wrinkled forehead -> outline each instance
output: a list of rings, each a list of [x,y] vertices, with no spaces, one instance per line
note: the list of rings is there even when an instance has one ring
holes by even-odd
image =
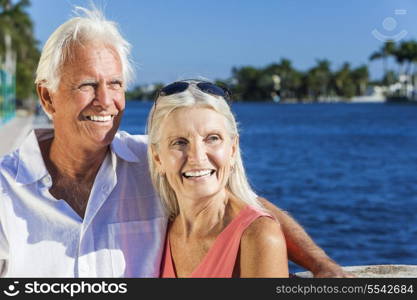
[[[77,43],[71,46],[70,51],[60,68],[60,74],[63,75],[80,76],[88,75],[92,75],[99,73],[109,75],[109,76],[122,79],[123,75],[122,64],[119,56],[117,52],[114,48],[103,43],[97,43],[92,42],[88,43],[80,44]]]
[[[103,42],[91,40],[87,41],[79,40],[81,41],[74,41],[67,45],[66,49],[63,53],[63,57],[61,67],[62,68],[68,67],[70,65],[76,65],[78,66],[86,63],[87,62],[93,62],[97,60],[102,59],[106,57],[113,60],[117,64],[121,65],[121,60],[119,55],[115,48],[112,46]]]

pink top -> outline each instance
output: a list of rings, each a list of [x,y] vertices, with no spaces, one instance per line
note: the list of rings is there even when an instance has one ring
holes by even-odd
[[[226,227],[218,236],[206,255],[201,262],[191,274],[190,278],[228,278],[232,277],[237,255],[239,249],[241,237],[246,228],[254,221],[258,218],[264,216],[273,218],[272,216],[253,207],[248,205],[241,210],[238,214]],[[164,255],[162,259],[161,276],[163,278],[177,278],[175,268],[170,249],[169,237],[166,239]]]

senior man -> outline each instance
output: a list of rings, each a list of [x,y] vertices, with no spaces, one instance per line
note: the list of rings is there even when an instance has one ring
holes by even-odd
[[[2,276],[16,277],[158,277],[167,223],[167,219],[153,189],[148,173],[146,154],[146,136],[132,135],[117,131],[125,108],[125,87],[131,76],[131,68],[129,62],[129,43],[123,39],[114,23],[106,20],[99,11],[79,8],[85,15],[70,19],[55,30],[44,46],[37,70],[36,86],[43,109],[53,120],[53,130],[36,130],[31,132],[19,149],[0,159],[0,270]],[[281,223],[286,237],[290,259],[310,270],[317,276],[345,276],[344,271],[320,249],[314,243],[291,217],[265,200],[262,201],[273,211]]]

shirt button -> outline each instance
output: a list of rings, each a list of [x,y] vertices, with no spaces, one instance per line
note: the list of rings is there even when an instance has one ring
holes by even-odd
[[[102,191],[108,191],[109,190],[109,186],[107,185],[103,185],[102,187]]]
[[[51,177],[49,176],[47,176],[42,179],[42,183],[45,185],[49,185],[51,182]]]

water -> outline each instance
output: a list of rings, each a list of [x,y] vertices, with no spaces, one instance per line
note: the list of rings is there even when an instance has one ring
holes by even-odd
[[[290,213],[328,254],[341,265],[396,264],[417,264],[417,105],[371,104],[309,104],[279,105],[271,103],[235,103],[233,109],[239,122],[241,131],[241,146],[247,171],[250,181],[257,192]],[[145,119],[152,103],[130,102],[121,127],[132,133],[144,133]],[[291,263],[291,271],[303,270]]]

